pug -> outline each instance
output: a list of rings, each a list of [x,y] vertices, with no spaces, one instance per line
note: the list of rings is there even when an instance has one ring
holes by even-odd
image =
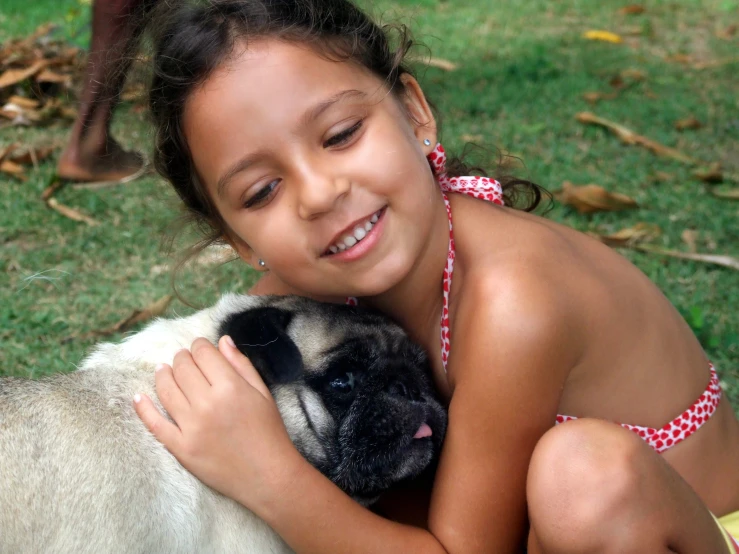
[[[210,489],[185,470],[147,430],[132,409],[132,396],[139,391],[155,399],[154,370],[157,363],[171,361],[175,353],[201,335],[214,343],[227,333],[254,365],[271,391],[292,441],[304,457],[354,499],[367,506],[393,484],[417,476],[432,467],[439,452],[446,427],[446,411],[434,396],[426,354],[395,324],[380,314],[352,306],[324,304],[306,298],[226,295],[215,306],[185,318],[156,321],[121,342],[99,344],[75,372],[37,379],[0,378],[0,553],[229,553],[283,553],[291,550],[271,528],[244,507]]]

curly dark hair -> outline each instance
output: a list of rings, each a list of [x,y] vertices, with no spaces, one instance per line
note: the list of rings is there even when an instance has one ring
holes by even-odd
[[[364,12],[347,0],[210,0],[197,2],[183,0],[177,7],[167,6],[165,15],[154,26],[153,75],[149,93],[149,104],[156,131],[154,161],[157,171],[172,184],[185,205],[190,219],[197,224],[205,238],[191,248],[186,259],[223,238],[227,229],[196,174],[182,125],[185,103],[196,88],[208,79],[214,70],[233,55],[236,45],[266,37],[310,45],[318,54],[335,61],[351,61],[368,69],[385,83],[392,94],[402,95],[404,86],[399,76],[412,73],[404,60],[414,41],[405,25],[378,25]],[[529,211],[537,207],[547,193],[532,182],[502,174],[498,171],[493,174],[502,183],[506,205]],[[452,177],[471,173],[489,175],[482,167],[468,167],[460,157],[448,156],[447,173]]]

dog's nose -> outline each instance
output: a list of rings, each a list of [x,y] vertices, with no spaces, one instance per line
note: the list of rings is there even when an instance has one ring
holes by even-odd
[[[417,388],[412,386],[408,386],[400,381],[391,381],[386,390],[388,394],[399,397],[418,402],[423,402],[423,398]]]

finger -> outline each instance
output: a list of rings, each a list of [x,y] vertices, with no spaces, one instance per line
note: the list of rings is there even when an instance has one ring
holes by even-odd
[[[254,367],[250,360],[239,351],[231,337],[225,334],[219,341],[219,350],[239,375],[266,398],[271,398],[271,393],[258,372]]]
[[[174,379],[172,367],[166,364],[159,364],[156,368],[155,379],[155,383],[157,395],[162,405],[176,423],[188,414],[191,406],[189,402]]]
[[[146,427],[154,436],[159,441],[170,450],[177,447],[179,443],[181,435],[179,428],[163,416],[148,396],[144,394],[136,394],[134,397],[134,409]]]
[[[182,349],[175,354],[172,365],[172,372],[176,384],[187,399],[190,404],[192,404],[192,400],[197,397],[210,388],[210,384],[199,365],[194,359],[191,352],[186,349]]]
[[[215,346],[205,339],[199,338],[194,341],[191,349],[193,358],[205,375],[205,378],[214,386],[218,383],[240,381],[238,373],[234,369],[231,364]]]

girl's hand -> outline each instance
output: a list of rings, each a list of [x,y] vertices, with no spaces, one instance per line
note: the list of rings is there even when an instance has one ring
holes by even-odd
[[[146,426],[183,466],[206,484],[256,511],[282,490],[285,484],[304,461],[291,442],[270,392],[249,360],[238,351],[230,337],[221,337],[218,349],[205,339],[196,339],[189,350],[183,349],[175,355],[172,366],[161,364],[156,370],[156,389],[161,403],[174,421],[166,419],[147,396],[137,394],[134,399],[135,410]]]

